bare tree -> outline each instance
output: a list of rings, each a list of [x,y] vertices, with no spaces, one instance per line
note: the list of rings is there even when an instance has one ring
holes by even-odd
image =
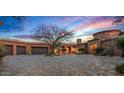
[[[119,49],[120,48],[122,50],[121,53],[122,51],[121,56],[124,57],[124,37],[122,36],[120,36],[117,41],[117,45]],[[113,23],[111,24],[116,25],[117,25],[124,22],[124,16],[118,16],[114,17]]]
[[[124,16],[115,16],[112,23],[113,25],[117,25],[123,22],[124,22]]]
[[[49,51],[50,55],[56,54],[55,53],[55,49],[61,45],[63,43],[68,41],[73,37],[73,33],[72,32],[68,32],[65,28],[61,28],[55,25],[40,25],[36,31],[37,32],[33,35],[33,39],[38,40],[40,40],[46,42],[50,47],[50,53]]]

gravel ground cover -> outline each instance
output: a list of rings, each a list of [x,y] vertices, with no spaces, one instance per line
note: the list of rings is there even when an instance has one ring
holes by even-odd
[[[116,64],[123,63],[124,63],[124,59],[119,57],[98,56],[88,55],[69,55],[50,57],[46,57],[42,55],[21,55],[19,56],[6,56],[3,63],[0,67],[0,75],[3,76],[110,76],[121,75],[114,70],[116,65]]]

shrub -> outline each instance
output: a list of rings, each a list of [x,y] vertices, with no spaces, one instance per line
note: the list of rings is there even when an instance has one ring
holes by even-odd
[[[108,53],[109,51],[108,50],[104,50],[102,55],[105,56],[106,56],[110,53]]]
[[[6,50],[4,46],[0,45],[0,66],[3,61],[3,58],[5,55]]]
[[[123,49],[124,49],[124,36],[120,36],[117,41],[117,44],[118,48]]]
[[[78,50],[80,54],[81,53],[83,52],[83,48],[79,48]]]
[[[80,48],[77,50],[82,52],[86,50],[83,48]]]
[[[108,54],[109,54],[110,57],[113,57],[114,55],[113,49],[110,49]]]
[[[86,54],[86,49],[84,48],[79,48],[78,50],[80,54]]]
[[[102,47],[100,47],[96,48],[95,52],[96,50],[96,55],[102,55],[104,50]]]
[[[49,52],[44,56],[46,57],[47,56],[52,57],[56,55],[51,52]]]
[[[118,48],[122,50],[122,52],[121,56],[124,57],[124,36],[122,36],[118,38],[117,43]]]
[[[66,48],[62,48],[62,49],[60,50],[64,52],[68,50]]]
[[[7,52],[4,46],[0,45],[0,57],[4,57],[6,52]]]
[[[123,74],[124,74],[124,63],[122,64],[117,65],[115,70],[120,73]]]

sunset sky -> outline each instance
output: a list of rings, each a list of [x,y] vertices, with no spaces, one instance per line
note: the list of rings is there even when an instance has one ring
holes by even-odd
[[[65,28],[69,31],[75,32],[74,33],[74,38],[70,41],[74,42],[78,38],[82,38],[83,42],[84,41],[88,40],[92,38],[92,34],[105,30],[114,29],[119,29],[123,31],[124,27],[124,23],[122,23],[118,25],[112,25],[112,23],[113,17],[111,16],[28,16],[30,17],[26,17],[26,19],[22,25],[23,25],[23,29],[16,29],[16,27],[12,29],[11,29],[7,23],[7,21],[4,25],[0,26],[0,38],[5,39],[16,39],[26,41],[34,41],[30,38],[35,32],[35,30],[39,25],[44,24],[48,25],[51,24],[57,25],[57,26]],[[18,22],[12,19],[9,19],[9,20],[14,22],[18,28]],[[1,16],[0,18],[2,18]]]

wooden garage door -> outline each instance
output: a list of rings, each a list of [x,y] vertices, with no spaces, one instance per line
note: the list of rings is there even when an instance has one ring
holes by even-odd
[[[17,46],[16,49],[17,55],[25,55],[26,53],[26,47],[24,46]]]
[[[7,55],[13,55],[13,46],[11,45],[5,45],[6,52],[4,53]]]
[[[32,54],[47,54],[48,52],[48,48],[46,47],[32,47]]]

